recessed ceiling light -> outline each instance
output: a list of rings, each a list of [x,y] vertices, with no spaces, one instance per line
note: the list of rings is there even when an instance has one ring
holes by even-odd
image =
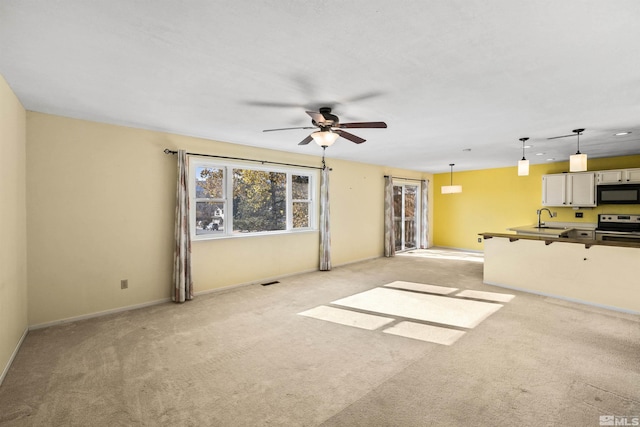
[[[526,149],[531,148],[533,147],[530,145],[524,145],[525,150]]]
[[[620,132],[615,134],[614,136],[622,136],[627,135],[632,133],[630,131],[626,131],[624,132]]]
[[[537,156],[541,156],[545,154],[544,152],[540,152],[535,154]]]
[[[556,159],[554,158],[549,158],[545,160],[549,161],[553,161]]]

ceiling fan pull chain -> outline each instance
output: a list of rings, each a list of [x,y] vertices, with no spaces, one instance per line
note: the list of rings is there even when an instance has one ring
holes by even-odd
[[[325,168],[326,170],[325,157],[326,146],[322,146],[323,150],[322,159],[322,167],[323,171]]]

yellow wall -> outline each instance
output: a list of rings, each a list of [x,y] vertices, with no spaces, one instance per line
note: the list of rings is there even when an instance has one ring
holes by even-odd
[[[29,301],[29,324],[36,325],[166,299],[171,286],[176,165],[176,156],[163,154],[164,149],[184,149],[191,152],[319,166],[321,158],[144,130],[109,125],[32,112],[27,114],[27,186]],[[193,275],[196,292],[261,281],[270,278],[318,269],[319,232],[305,233],[250,237],[192,242]],[[338,265],[379,256],[383,253],[383,175],[391,174],[413,178],[430,178],[430,175],[332,159],[329,149],[327,163],[332,168],[331,181],[332,263]],[[121,279],[129,279],[129,290],[120,290]]]
[[[479,232],[504,232],[510,227],[533,224],[537,221],[536,210],[541,208],[542,192],[542,176],[546,174],[568,172],[568,161],[530,166],[530,175],[525,177],[517,177],[517,168],[513,167],[460,172],[454,172],[453,177],[454,184],[463,186],[463,193],[442,195],[439,187],[450,183],[450,173],[434,175],[434,245],[439,246],[477,250],[483,250],[483,244],[477,242]],[[573,208],[554,207],[550,209],[558,214],[557,218],[545,218],[545,221],[596,223],[599,213],[640,213],[640,205],[606,205],[593,208],[584,208],[577,211],[585,213],[583,218],[575,218]],[[640,155],[589,160],[588,166],[590,171],[611,169],[640,167]]]
[[[243,157],[318,166],[321,160],[315,155],[301,155],[138,129],[103,124],[38,113],[28,112],[27,117],[26,190],[28,241],[29,324],[33,326],[168,299],[171,282],[176,162],[175,156],[163,154],[165,148],[236,157]],[[331,159],[330,150],[327,163],[331,168],[332,261],[335,266],[383,255],[383,174],[431,181],[431,241],[434,245],[482,250],[477,234],[486,231],[504,231],[507,227],[535,223],[535,210],[540,208],[542,174],[563,172],[567,167],[567,162],[532,166],[530,177],[516,177],[516,167],[454,173],[454,183],[463,185],[463,194],[441,195],[438,188],[449,181],[449,174],[435,175]],[[195,292],[261,281],[290,274],[318,269],[318,232],[192,242]],[[640,166],[640,155],[614,159],[591,159],[591,170]],[[611,211],[611,207],[599,207],[585,212],[583,220],[574,219],[571,208],[553,208],[559,213],[557,221],[595,222],[598,212]],[[616,212],[638,212],[638,207],[620,207]],[[120,290],[121,279],[129,279],[129,290]]]
[[[2,76],[0,76],[0,383],[3,378],[9,363],[27,327],[27,280],[26,195],[25,172],[26,165],[25,152],[26,137],[25,132],[26,112]]]

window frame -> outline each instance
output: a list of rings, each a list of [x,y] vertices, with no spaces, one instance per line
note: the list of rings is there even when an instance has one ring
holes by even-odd
[[[319,177],[318,171],[310,169],[275,165],[258,165],[254,163],[238,161],[232,161],[189,156],[189,171],[188,176],[189,196],[190,234],[193,241],[222,239],[308,232],[318,230],[318,210],[319,202],[317,196],[317,184]],[[286,174],[286,226],[284,230],[268,230],[256,232],[234,232],[233,227],[234,169],[252,170]],[[224,204],[224,227],[222,233],[208,234],[196,234],[196,203],[200,201],[208,201]],[[197,169],[202,167],[207,168],[214,168],[223,170],[223,198],[196,198],[196,189]],[[292,179],[294,175],[309,176],[308,199],[293,199]],[[293,203],[308,203],[309,226],[293,228]]]

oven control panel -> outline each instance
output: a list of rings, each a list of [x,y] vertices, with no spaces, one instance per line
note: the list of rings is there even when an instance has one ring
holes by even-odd
[[[612,214],[600,214],[598,219],[599,223],[607,223],[630,224],[636,224],[640,223],[640,215],[630,215],[624,214],[626,215]]]

